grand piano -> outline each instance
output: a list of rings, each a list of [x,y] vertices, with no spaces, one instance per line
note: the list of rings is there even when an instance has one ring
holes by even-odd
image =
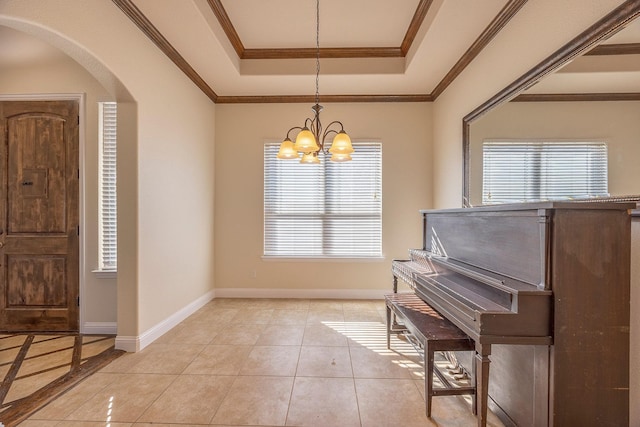
[[[423,223],[423,248],[410,250],[410,260],[393,262],[393,274],[408,284],[416,294],[457,326],[475,341],[476,353],[473,359],[459,355],[463,367],[470,371],[476,364],[478,408],[486,407],[481,399],[488,394],[490,407],[506,425],[529,426],[627,426],[629,422],[630,238],[630,210],[636,207],[634,203],[543,202],[460,209],[421,211]],[[486,409],[478,414],[478,425],[486,424]]]

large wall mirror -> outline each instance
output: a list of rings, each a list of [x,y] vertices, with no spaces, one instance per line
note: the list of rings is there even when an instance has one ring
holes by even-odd
[[[490,167],[482,161],[489,141],[504,143],[531,141],[565,143],[570,147],[572,143],[580,142],[593,143],[604,142],[607,159],[608,194],[613,198],[640,195],[640,17],[640,1],[627,1],[465,117],[463,123],[464,174],[463,179],[463,206],[472,206],[500,202],[491,200],[491,195],[483,186],[485,166]]]

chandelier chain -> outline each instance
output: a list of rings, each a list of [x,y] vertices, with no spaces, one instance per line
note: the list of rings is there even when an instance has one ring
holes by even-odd
[[[320,23],[319,25],[320,13],[319,0],[316,0],[316,84],[315,103],[318,104],[319,102],[319,85],[320,63],[320,56],[319,37]]]
[[[324,133],[320,118],[322,107],[319,103],[320,99],[319,90],[320,60],[320,0],[316,0],[316,80],[315,103],[312,107],[314,117],[305,119],[303,127],[296,126],[289,129],[286,137],[281,144],[277,157],[281,159],[300,159],[300,163],[320,163],[319,154],[331,154],[330,160],[334,162],[344,162],[352,160],[351,155],[354,151],[350,138],[344,130],[342,123],[337,120],[330,122]],[[335,133],[330,149],[324,144],[327,137]],[[299,131],[295,139],[295,145],[290,138],[290,132]],[[299,153],[303,153],[302,158],[299,157]]]

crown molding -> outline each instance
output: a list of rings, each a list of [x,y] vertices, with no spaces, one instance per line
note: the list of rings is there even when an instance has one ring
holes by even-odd
[[[404,38],[400,46],[401,56],[405,57],[410,49],[427,14],[432,5],[433,0],[420,0],[413,17],[410,23]]]
[[[420,94],[405,94],[403,95],[321,95],[319,98],[320,102],[331,103],[353,103],[372,102],[429,102],[434,101],[430,95]],[[280,103],[315,103],[315,95],[283,95],[281,96],[218,96],[216,103],[221,104]]]
[[[640,101],[640,93],[565,93],[561,94],[522,94],[515,97],[509,102],[570,102],[593,101]]]
[[[507,24],[525,4],[528,0],[510,0],[474,42],[434,89],[431,94],[434,100],[440,95],[490,42]]]
[[[218,96],[215,92],[200,76],[148,19],[135,5],[131,0],[111,0],[163,53],[182,71],[195,83],[197,87],[211,99],[215,103]]]
[[[392,57],[405,57],[413,42],[422,23],[434,0],[420,0],[401,45],[397,47],[359,47],[337,48],[320,48],[320,58],[369,58]],[[234,49],[239,59],[294,59],[315,58],[317,54],[317,48],[284,49],[276,48],[269,48],[249,49],[245,48],[226,11],[221,0],[206,0]]]
[[[319,97],[322,102],[337,103],[360,102],[434,102],[454,80],[508,23],[524,5],[528,0],[510,0],[439,83],[430,94],[376,95],[326,95]],[[151,40],[215,103],[227,104],[270,103],[304,103],[315,102],[314,95],[236,96],[219,96],[198,74],[136,6],[131,0],[112,0],[138,27]],[[320,56],[324,58],[362,58],[401,57],[405,56],[432,4],[432,0],[421,0],[405,37],[401,48],[320,48]],[[222,5],[221,0],[207,0],[211,8],[224,29],[227,36],[239,56],[244,59],[274,59],[315,58],[317,49],[245,49]],[[637,101],[640,94],[635,93],[584,93],[580,94],[522,94],[514,97],[513,102],[578,101]],[[518,85],[520,89],[526,85],[524,81],[540,78],[558,67],[554,62],[560,56],[569,53],[573,58],[593,45],[593,40],[577,37],[574,41],[578,40],[582,45],[582,50],[570,51],[571,46],[567,45],[548,58],[546,64],[538,70],[532,70],[507,89],[513,94],[513,86]],[[591,49],[586,55],[607,55],[640,54],[640,43],[601,45]],[[483,114],[483,108],[491,109],[492,105],[483,105],[464,119],[470,122],[474,120],[473,114]],[[628,0],[618,9],[628,11],[634,1]],[[582,34],[597,30],[597,23]],[[495,96],[490,102],[500,102]],[[501,95],[506,97],[506,90]]]
[[[320,58],[379,58],[400,57],[404,56],[400,48],[379,48],[375,47],[371,48],[319,48]],[[245,49],[242,58],[243,60],[260,59],[303,59],[316,58],[318,51],[314,48],[270,48],[268,49]]]
[[[621,55],[636,54],[640,54],[640,43],[627,43],[625,44],[603,44],[595,47],[590,51],[584,54],[589,56],[602,55]]]
[[[222,4],[220,0],[207,0],[212,11],[218,20],[222,28],[235,51],[239,58],[243,58],[245,48]]]

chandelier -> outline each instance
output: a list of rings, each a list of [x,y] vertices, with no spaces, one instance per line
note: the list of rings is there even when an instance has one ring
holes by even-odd
[[[324,130],[320,118],[320,113],[323,108],[319,103],[319,85],[320,63],[319,32],[319,0],[316,0],[316,82],[315,103],[312,107],[313,118],[307,118],[302,127],[292,127],[287,133],[286,137],[281,144],[277,155],[278,159],[300,159],[300,163],[314,164],[320,162],[319,156],[320,152],[332,154],[330,160],[336,162],[352,161],[351,155],[354,151],[349,137],[340,121],[333,121]],[[325,144],[327,136],[335,134],[331,146],[328,150]],[[291,132],[298,131],[294,144],[290,137]],[[331,129],[334,124],[336,129]]]

